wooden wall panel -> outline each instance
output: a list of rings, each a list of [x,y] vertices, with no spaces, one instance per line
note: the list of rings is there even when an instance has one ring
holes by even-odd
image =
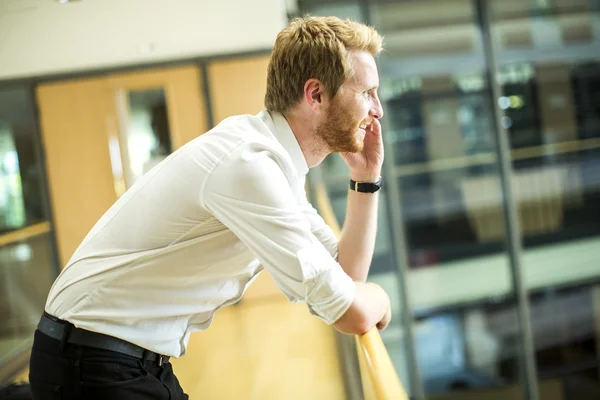
[[[266,80],[269,55],[217,61],[210,64],[208,70],[213,115],[215,124],[232,115],[249,114],[255,114],[264,109],[264,98],[266,90]]]
[[[85,79],[73,81],[42,84],[36,89],[40,113],[41,133],[45,154],[49,188],[57,240],[59,259],[62,267],[64,266],[88,231],[116,199],[108,143],[109,131],[116,126],[114,104],[109,88],[99,79]]]

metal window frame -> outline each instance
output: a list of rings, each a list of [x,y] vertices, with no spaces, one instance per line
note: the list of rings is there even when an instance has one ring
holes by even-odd
[[[495,128],[494,133],[496,141],[496,154],[498,161],[500,182],[503,199],[502,203],[506,245],[508,251],[513,289],[517,299],[517,312],[520,328],[521,363],[522,367],[521,374],[527,400],[539,400],[539,394],[530,310],[530,303],[524,275],[522,259],[523,252],[521,231],[517,213],[517,208],[511,185],[512,177],[512,167],[511,152],[508,133],[503,124],[504,112],[494,100],[502,97],[502,91],[497,79],[498,73],[497,51],[494,46],[491,30],[492,26],[489,1],[483,0],[473,0],[473,6],[476,13],[477,23],[481,36],[486,66],[486,77],[491,89],[490,105],[493,111],[492,116]]]

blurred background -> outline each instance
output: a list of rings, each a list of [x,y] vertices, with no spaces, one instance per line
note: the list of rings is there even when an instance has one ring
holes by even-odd
[[[295,15],[333,15],[368,23],[384,35],[384,51],[379,59],[386,157],[377,246],[369,280],[384,286],[393,300],[393,324],[380,336],[411,399],[600,399],[600,0],[225,0],[218,2],[146,0],[0,0],[0,318],[0,378],[7,383],[25,366],[30,341],[52,281],[95,221],[134,181],[166,155],[230,115],[261,111],[269,53],[278,31]],[[194,336],[189,361],[176,360],[185,390],[204,394],[202,398],[313,399],[361,398],[346,367],[353,359],[331,330],[282,299],[266,275],[251,288],[241,305],[218,312],[214,328]],[[348,172],[340,156],[332,155],[309,174],[310,194],[323,187],[338,223],[344,224]],[[215,367],[225,351],[233,365],[243,358],[249,368]],[[238,377],[238,385],[226,384],[224,370]]]

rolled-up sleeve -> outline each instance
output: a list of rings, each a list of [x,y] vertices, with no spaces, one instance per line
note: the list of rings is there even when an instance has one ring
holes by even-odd
[[[287,167],[283,158],[254,143],[242,143],[216,166],[203,188],[200,197],[202,205],[234,233],[249,249],[273,277],[278,287],[290,301],[306,301],[311,312],[328,324],[336,322],[349,307],[354,298],[354,283],[337,262],[330,252],[312,232],[310,223],[296,199],[284,171]]]

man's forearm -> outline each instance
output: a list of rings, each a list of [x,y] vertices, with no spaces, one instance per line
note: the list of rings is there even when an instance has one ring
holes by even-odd
[[[348,196],[348,202],[345,222],[339,242],[338,247],[338,261],[347,274],[355,281],[365,282],[367,277],[372,260],[374,250],[377,227],[377,220],[379,192],[373,193],[363,193],[350,190]]]

